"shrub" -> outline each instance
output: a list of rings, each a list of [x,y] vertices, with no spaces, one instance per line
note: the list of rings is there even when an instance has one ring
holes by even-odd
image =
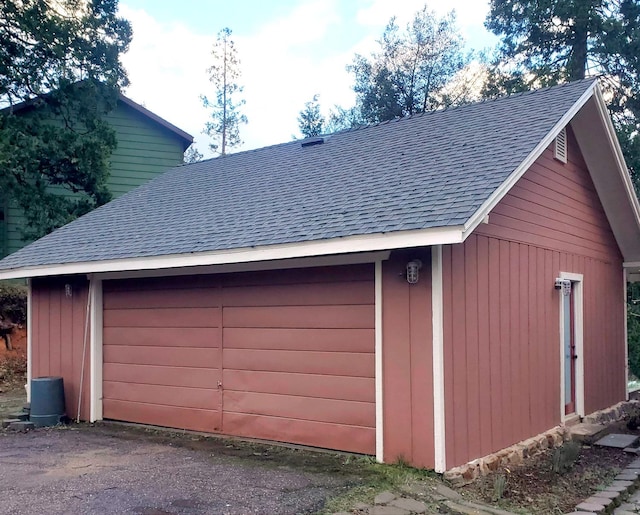
[[[0,283],[0,316],[6,320],[23,326],[26,322],[27,312],[27,290],[26,286],[19,285],[8,283]]]
[[[630,370],[636,377],[640,378],[640,304],[637,299],[640,299],[640,284],[636,283],[630,283],[628,288],[627,311],[628,347],[628,362]]]

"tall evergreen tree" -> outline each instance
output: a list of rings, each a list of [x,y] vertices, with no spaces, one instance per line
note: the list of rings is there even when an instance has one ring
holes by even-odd
[[[463,68],[468,61],[462,51],[463,41],[456,27],[454,11],[440,18],[425,5],[403,30],[397,25],[395,17],[390,20],[379,42],[379,49],[368,57],[357,55],[347,69],[354,74],[355,80],[354,90],[357,96],[357,108],[360,120],[365,123],[374,123],[402,116],[428,111],[443,106],[442,97],[438,94],[451,78]]]
[[[17,204],[25,213],[27,221],[26,239],[42,236],[59,226],[109,200],[110,194],[106,186],[110,155],[116,144],[115,134],[102,117],[116,105],[118,90],[129,82],[119,56],[127,50],[131,37],[130,23],[117,16],[118,0],[5,0],[0,6],[0,107],[0,192]]]
[[[303,110],[299,112],[298,121],[298,126],[303,137],[310,137],[317,136],[323,133],[325,123],[325,119],[321,114],[318,93],[310,101],[306,102]]]
[[[640,0],[491,0],[489,14],[486,21],[487,28],[502,38],[485,91],[486,97],[526,90],[536,86],[546,86],[596,75],[603,76],[602,86],[607,90],[608,103],[636,190],[640,192],[640,142],[637,137],[640,126],[640,6]]]
[[[239,132],[239,125],[247,122],[247,118],[240,110],[241,106],[245,104],[245,100],[238,100],[234,98],[244,90],[238,83],[241,75],[239,60],[234,42],[231,38],[232,31],[228,28],[224,28],[219,32],[211,53],[213,60],[213,65],[208,69],[209,79],[215,89],[215,100],[211,100],[205,95],[200,96],[204,106],[211,109],[211,120],[206,123],[204,133],[210,136],[214,141],[209,145],[211,150],[225,156],[229,149],[242,144]]]

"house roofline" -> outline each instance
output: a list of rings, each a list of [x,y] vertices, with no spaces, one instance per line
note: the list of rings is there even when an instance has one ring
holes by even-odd
[[[136,102],[119,92],[118,95],[118,100],[130,107],[144,116],[178,136],[183,142],[184,151],[194,142],[194,137]],[[13,105],[0,109],[0,113],[9,111],[14,112],[19,112],[34,106],[35,98],[34,99],[26,100]]]
[[[194,137],[146,108],[119,92],[119,100],[128,106],[162,126],[175,134],[184,141],[183,145],[185,150],[193,143]]]
[[[382,251],[397,249],[459,243],[464,239],[463,226],[453,226],[416,230],[353,236],[298,243],[273,245],[217,251],[121,259],[22,267],[0,271],[0,280],[51,276],[134,271],[253,263],[312,257]]]

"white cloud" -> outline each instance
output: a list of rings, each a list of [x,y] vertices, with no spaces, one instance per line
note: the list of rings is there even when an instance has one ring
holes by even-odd
[[[398,3],[385,0],[361,0],[355,20],[340,20],[339,0],[313,0],[302,2],[286,16],[266,23],[251,36],[234,36],[241,62],[244,107],[249,123],[240,129],[245,149],[287,141],[298,132],[297,117],[305,102],[318,92],[325,110],[336,104],[348,106],[353,104],[352,79],[344,68],[350,62],[355,52],[364,53],[371,51],[389,19],[398,9]],[[216,34],[197,34],[183,21],[163,23],[144,10],[128,8],[126,2],[120,4],[121,15],[132,22],[134,36],[129,52],[122,57],[132,83],[125,94],[172,123],[194,135],[200,150],[208,156],[208,138],[201,133],[208,116],[199,99],[200,94],[213,95],[205,70],[211,63],[209,54]],[[322,48],[327,45],[330,29],[345,22],[366,27],[365,36],[349,48],[323,53]],[[474,22],[476,27],[487,9],[486,3],[475,0],[451,0],[444,11],[458,6],[461,23]],[[425,0],[402,0],[398,23],[406,23],[423,4]]]

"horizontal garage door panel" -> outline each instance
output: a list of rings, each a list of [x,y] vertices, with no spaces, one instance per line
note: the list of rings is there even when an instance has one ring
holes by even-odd
[[[334,305],[324,305],[320,306],[294,306],[272,307],[231,307],[223,309],[224,327],[258,327],[281,328],[373,328],[375,320],[374,307],[368,305],[343,307]]]
[[[220,373],[219,369],[201,368],[190,368],[167,366],[140,365],[113,363],[104,363],[103,376],[105,381],[112,381],[156,385],[161,385],[209,389],[220,380]]]
[[[347,425],[351,425],[368,427],[375,416],[375,406],[371,403],[329,399],[257,393],[253,392],[239,392],[225,390],[224,407],[225,415],[229,412],[254,414],[301,420],[307,420]]]
[[[128,309],[108,309],[104,311],[104,327],[182,327],[186,328],[201,327],[220,327],[220,308],[157,308],[141,309],[132,308]]]
[[[104,381],[103,391],[105,396],[111,399],[116,400],[153,404],[167,406],[174,406],[212,410],[217,410],[220,405],[220,395],[215,391],[196,388],[191,388],[157,385]]]
[[[368,402],[373,403],[375,399],[374,378],[324,375],[316,375],[276,372],[242,371],[225,369],[223,373],[223,383],[226,392],[232,391],[269,393],[276,394],[285,394],[297,396],[339,399],[337,400]]]
[[[220,347],[220,334],[219,330],[208,328],[177,328],[171,327],[167,328],[147,327],[104,327],[104,338],[111,345],[129,345],[171,347]]]
[[[371,282],[351,282],[347,287],[342,283],[312,284],[308,285],[300,284],[278,285],[266,285],[247,287],[228,287],[224,289],[224,298],[223,302],[225,306],[294,306],[317,305],[359,305],[374,304],[374,289]]]
[[[119,291],[111,292],[105,298],[104,305],[104,309],[129,309],[134,308],[138,309],[147,308],[204,308],[208,307],[213,308],[219,307],[220,303],[220,294],[219,289],[209,288],[195,288],[191,289],[159,290],[124,291]]]
[[[174,348],[142,346],[104,345],[104,363],[119,363],[149,365],[155,365],[198,368],[210,368],[219,366],[220,360],[220,350],[212,348]]]
[[[208,432],[219,431],[220,414],[216,411],[172,406],[165,406],[116,400],[105,398],[103,402],[103,409],[106,417],[110,419],[128,421],[161,426]]]
[[[356,453],[371,454],[375,448],[375,429],[355,426],[346,426],[335,424],[301,420],[293,420],[282,418],[247,414],[225,413],[224,424],[225,432],[235,435],[277,441],[288,442],[342,450]]]
[[[229,349],[285,350],[326,351],[332,351],[362,353],[372,353],[371,343],[376,335],[374,329],[303,329],[279,328],[275,329],[269,328],[227,328],[223,329],[224,348]]]
[[[228,369],[264,371],[279,371],[312,374],[342,375],[360,377],[374,377],[374,355],[362,353],[309,352],[303,351],[278,351],[234,349],[223,349],[223,368]]]

